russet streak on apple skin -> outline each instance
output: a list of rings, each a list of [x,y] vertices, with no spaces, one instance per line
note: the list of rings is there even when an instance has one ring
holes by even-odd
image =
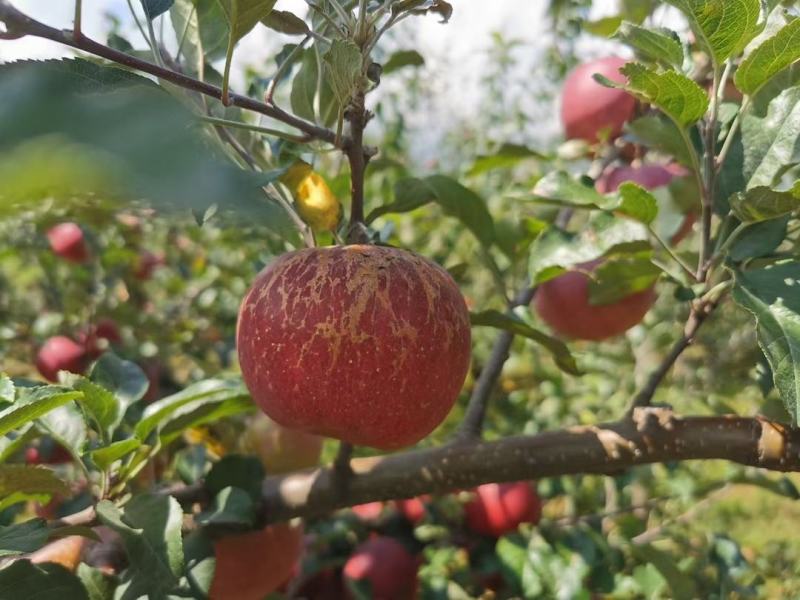
[[[445,269],[408,251],[384,247],[356,245],[302,250],[283,255],[258,275],[240,310],[237,343],[243,377],[255,400],[268,415],[284,426],[387,450],[412,445],[431,432],[446,416],[458,396],[470,362],[470,330],[468,310],[457,286]]]

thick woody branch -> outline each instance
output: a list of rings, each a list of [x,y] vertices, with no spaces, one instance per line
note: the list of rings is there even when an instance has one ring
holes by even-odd
[[[353,459],[346,499],[337,494],[335,471],[329,467],[267,478],[263,485],[265,519],[272,522],[291,518],[320,516],[338,508],[368,502],[412,497],[423,494],[446,493],[490,482],[501,482],[576,474],[609,473],[637,465],[699,459],[722,459],[748,465],[783,471],[800,470],[800,431],[765,419],[732,416],[676,418],[666,409],[635,409],[633,418],[614,423],[588,427],[578,427],[528,436],[509,437],[498,441],[467,443],[380,457]]]
[[[108,60],[113,62],[154,76],[178,86],[221,100],[222,96],[221,88],[116,50],[94,41],[83,35],[57,29],[35,20],[16,9],[5,0],[0,0],[0,22],[4,22],[8,32],[3,37],[17,37],[32,36],[51,40]],[[334,132],[299,118],[273,105],[264,103],[248,97],[229,93],[231,104],[275,119],[303,132],[311,138],[334,144],[336,137]]]
[[[657,408],[637,408],[632,418],[609,424],[576,427],[527,436],[517,436],[491,442],[472,442],[350,461],[351,473],[343,496],[335,467],[326,467],[266,478],[262,484],[263,515],[266,522],[277,522],[296,517],[318,517],[337,509],[362,503],[407,498],[425,494],[443,494],[492,482],[502,482],[568,475],[611,473],[638,465],[691,460],[718,459],[778,471],[800,471],[800,431],[760,417],[719,416],[677,418],[670,410]],[[171,494],[184,505],[210,500],[201,483],[179,489],[163,489],[161,493]],[[94,509],[90,508],[52,523],[55,526],[96,524]]]

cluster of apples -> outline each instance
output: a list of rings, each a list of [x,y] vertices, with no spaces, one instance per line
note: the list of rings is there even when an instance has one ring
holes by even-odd
[[[105,350],[122,342],[122,337],[117,323],[110,319],[100,319],[97,323],[78,333],[75,339],[64,335],[53,336],[47,339],[37,352],[35,363],[40,374],[48,381],[57,381],[58,371],[63,370],[82,375],[92,360],[97,359]],[[88,263],[93,257],[83,231],[76,222],[63,222],[50,228],[46,234],[52,253],[64,260],[78,264]],[[140,280],[146,280],[150,278],[157,267],[163,264],[163,258],[144,250],[138,257],[133,272],[134,277]]]
[[[656,299],[654,286],[607,304],[591,304],[589,300],[589,284],[591,273],[605,262],[601,258],[577,265],[569,272],[543,283],[537,290],[533,303],[539,316],[552,329],[559,334],[572,339],[601,341],[621,334],[641,321]],[[617,57],[610,57],[583,64],[570,73],[564,84],[561,112],[563,126],[567,139],[579,139],[591,144],[613,141],[622,134],[624,125],[636,115],[636,99],[623,90],[602,86],[592,77],[596,72],[613,81],[624,83],[626,78],[618,71],[627,61]],[[596,181],[596,189],[603,194],[616,191],[623,182],[630,181],[650,190],[669,185],[674,179],[688,174],[684,168],[674,164],[659,164],[635,165],[624,164],[606,170]],[[696,213],[688,213],[679,228],[672,233],[669,242],[675,246],[690,233],[696,220]]]

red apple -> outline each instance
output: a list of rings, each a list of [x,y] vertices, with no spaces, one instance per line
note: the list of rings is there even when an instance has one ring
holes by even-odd
[[[242,440],[242,450],[247,453],[256,455],[261,461],[268,474],[280,474],[304,469],[318,464],[322,448],[323,438],[305,432],[289,429],[280,425],[265,415],[260,414],[249,417]]]
[[[78,337],[78,341],[83,344],[86,349],[87,355],[92,359],[96,359],[112,345],[117,345],[122,343],[122,337],[120,331],[115,321],[111,319],[105,318],[99,320],[96,325],[89,326],[86,331],[82,332]]]
[[[410,523],[415,524],[419,523],[424,517],[426,513],[425,504],[430,501],[430,496],[421,496],[414,498],[397,500],[396,503],[398,509]]]
[[[684,239],[693,231],[695,223],[697,222],[697,213],[691,212],[686,214],[680,226],[670,238],[670,244],[674,246],[680,243]]]
[[[641,321],[656,299],[654,286],[632,294],[609,304],[597,305],[589,304],[589,277],[585,272],[590,272],[602,263],[602,258],[585,263],[576,265],[575,269],[545,282],[538,287],[534,299],[534,305],[539,316],[554,331],[564,336],[577,339],[599,341],[621,334],[637,324]]]
[[[626,166],[617,167],[605,173],[597,179],[595,186],[600,193],[608,193],[616,191],[623,182],[630,181],[639,185],[649,190],[668,185],[676,175],[672,170],[660,165],[644,165],[636,167]]]
[[[598,73],[615,82],[624,83],[627,79],[618,71],[627,61],[617,57],[609,57],[580,65],[568,75],[564,83],[562,95],[561,118],[568,139],[580,138],[592,143],[598,142],[604,131],[610,140],[620,135],[624,124],[634,116],[636,105],[635,98],[623,90],[604,87],[592,78],[594,74]]]
[[[275,590],[290,577],[301,554],[303,540],[302,528],[283,523],[269,526],[262,530],[227,536],[216,541],[214,547],[216,566],[209,594],[210,600],[261,600]]]
[[[384,503],[377,501],[356,505],[351,507],[352,512],[356,514],[362,521],[369,522],[374,522],[378,520],[382,513],[384,508]]]
[[[73,459],[72,455],[62,446],[54,443],[50,448],[49,452],[42,452],[43,448],[39,447],[30,447],[25,450],[25,458],[26,464],[32,465],[45,464],[63,464],[71,462]]]
[[[375,600],[408,600],[416,597],[418,562],[401,543],[389,537],[379,536],[370,539],[358,546],[346,563],[343,570],[344,577],[353,582],[368,581],[371,592],[371,597]]]
[[[342,579],[341,573],[333,569],[323,569],[303,582],[292,597],[296,598],[312,600],[344,600],[346,597]]]
[[[395,449],[416,443],[440,424],[455,402],[465,378],[470,360],[470,330],[468,309],[457,286],[445,269],[413,253],[393,248],[362,245],[305,249],[283,255],[261,272],[241,305],[237,330],[237,346],[243,378],[254,399],[268,416],[287,427],[376,448]]]
[[[83,232],[79,226],[73,222],[66,222],[57,225],[49,229],[46,234],[51,248],[56,255],[69,261],[77,263],[84,263],[89,259],[90,255],[88,248],[85,241]]]
[[[161,385],[162,366],[157,360],[149,360],[143,362],[139,365],[142,369],[147,377],[148,381],[148,389],[142,399],[144,403],[148,404],[160,398],[161,396]]]
[[[88,365],[89,359],[84,346],[65,336],[56,336],[48,339],[39,350],[36,359],[36,366],[42,376],[49,381],[53,382],[57,381],[58,370],[64,370],[74,373],[82,373]]]
[[[465,506],[466,523],[470,530],[483,535],[497,537],[516,530],[521,523],[530,523],[537,524],[541,517],[541,502],[535,490],[529,482],[500,483],[492,483],[479,486],[475,491],[475,498]]]
[[[155,254],[148,251],[143,251],[137,258],[134,269],[134,276],[138,279],[143,281],[151,278],[155,269],[165,264],[164,256],[160,254]]]

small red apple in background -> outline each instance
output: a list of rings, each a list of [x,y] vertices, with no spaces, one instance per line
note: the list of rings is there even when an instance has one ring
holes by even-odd
[[[134,268],[134,276],[141,281],[148,280],[151,278],[155,269],[165,264],[164,256],[160,254],[155,254],[148,251],[143,251],[137,258]]]
[[[75,535],[62,538],[49,543],[38,550],[26,556],[33,564],[50,563],[55,563],[59,564],[73,573],[81,561],[81,555],[88,538],[81,536]]]
[[[475,498],[465,505],[466,523],[470,530],[483,535],[497,537],[516,530],[521,523],[530,523],[537,524],[541,517],[541,502],[537,493],[529,482],[516,482],[512,483],[492,483],[479,486],[475,491]]]
[[[390,537],[378,536],[370,539],[358,546],[345,564],[343,571],[345,579],[353,582],[368,581],[373,600],[408,600],[416,597],[418,562],[401,543]]]
[[[261,460],[267,474],[280,474],[304,469],[318,464],[322,448],[323,438],[300,431],[289,429],[280,425],[265,415],[258,414],[249,417],[242,440],[242,450],[247,453],[254,454]]]
[[[25,450],[25,462],[30,465],[49,464],[53,465],[70,463],[73,459],[72,455],[62,446],[54,443],[50,448],[49,452],[45,449],[41,447],[30,447]]]
[[[209,594],[210,600],[261,600],[280,586],[291,576],[302,552],[303,542],[302,528],[283,523],[267,526],[264,530],[226,536],[216,541],[214,547],[216,566]]]
[[[632,294],[614,302],[602,305],[591,305],[589,299],[589,278],[587,274],[603,263],[601,258],[574,266],[573,270],[545,282],[538,287],[533,302],[538,315],[547,325],[557,333],[570,338],[585,340],[600,341],[623,333],[640,322],[656,300],[654,286]]]
[[[430,501],[430,496],[421,496],[415,498],[405,499],[396,501],[396,505],[398,509],[410,523],[415,524],[419,523],[424,517],[426,513],[425,504]]]
[[[623,90],[604,87],[592,78],[594,74],[598,73],[615,82],[624,83],[627,79],[618,71],[627,61],[617,57],[609,57],[580,65],[567,76],[562,93],[561,119],[568,139],[580,138],[590,143],[596,143],[605,131],[609,139],[613,139],[621,134],[623,125],[634,116],[636,105],[635,98]]]
[[[79,374],[83,373],[90,361],[84,346],[65,336],[55,336],[46,340],[39,350],[36,357],[36,366],[42,376],[49,381],[56,382],[59,369]]]
[[[66,222],[57,225],[49,229],[46,234],[51,248],[56,255],[69,261],[76,263],[83,263],[89,260],[90,254],[81,228],[75,222]]]
[[[86,331],[82,332],[78,335],[78,342],[83,344],[90,359],[96,359],[112,345],[117,345],[122,343],[122,337],[119,328],[113,319],[103,318],[94,325],[89,326]]]
[[[312,600],[342,600],[346,598],[344,586],[340,572],[333,569],[323,569],[303,582],[292,597],[296,598]]]
[[[671,163],[663,166],[659,165],[625,166],[617,167],[605,173],[598,178],[595,185],[597,190],[602,193],[608,193],[616,191],[623,182],[630,181],[640,185],[646,189],[651,190],[668,185],[676,178],[689,176],[689,171],[677,163]],[[669,241],[672,245],[676,245],[686,237],[692,230],[698,214],[689,211],[685,216],[680,225],[671,236]]]
[[[469,314],[460,291],[450,275],[439,266],[413,253],[393,248],[363,245],[306,249],[282,255],[259,274],[241,306],[237,330],[237,347],[243,378],[254,399],[266,414],[284,426],[388,451],[416,443],[440,424],[452,407],[463,385],[470,361],[470,335]]]
[[[377,521],[383,512],[385,504],[379,501],[356,505],[351,507],[352,512],[358,516],[362,521],[369,522]]]
[[[161,384],[162,366],[157,360],[147,360],[139,364],[148,379],[148,388],[142,399],[144,403],[148,404],[160,398],[161,396]]]

